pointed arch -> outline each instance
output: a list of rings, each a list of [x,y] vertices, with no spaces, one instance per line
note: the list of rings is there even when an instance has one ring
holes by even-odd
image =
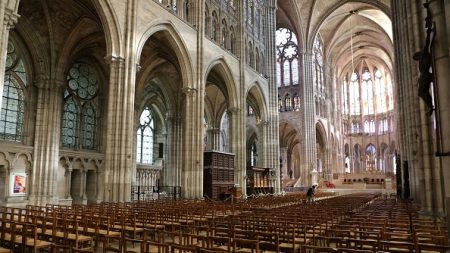
[[[323,140],[325,143],[325,145],[328,141],[328,137],[326,129],[322,121],[320,121],[320,120],[316,122],[316,130],[320,133],[323,138]]]
[[[111,6],[108,0],[94,0],[93,3],[95,7],[100,18],[105,35],[106,42],[107,56],[114,57],[123,55],[122,46],[123,42],[118,23],[116,13]]]
[[[83,49],[87,45],[80,45],[80,34],[85,34],[89,32],[89,36],[93,35],[96,31],[96,28],[92,27],[97,23],[87,16],[83,16],[75,23],[73,28],[65,41],[66,42],[62,48],[61,52],[58,59],[57,66],[62,66],[57,69],[57,76],[61,77],[65,77],[65,72],[69,67],[68,65],[76,58],[79,51]],[[93,41],[84,41],[86,44],[93,43]],[[86,28],[92,28],[91,31],[86,31]],[[99,29],[103,29],[100,26]]]
[[[142,36],[137,45],[137,51],[136,53],[137,57],[136,62],[139,63],[143,48],[152,35],[158,32],[164,32],[168,35],[168,39],[170,44],[176,55],[180,64],[181,74],[183,82],[182,81],[183,88],[187,88],[191,84],[193,84],[193,78],[195,75],[194,71],[192,67],[192,60],[188,51],[185,43],[180,34],[171,21],[158,21],[158,23],[150,23],[148,27]]]
[[[257,108],[253,107],[254,110],[257,110],[256,114],[259,118],[260,120],[265,121],[267,117],[267,102],[264,95],[263,91],[259,82],[253,82],[249,87],[246,92],[246,96],[244,96],[248,99],[250,95],[251,101],[251,103],[255,103],[257,107]]]
[[[236,83],[228,63],[226,61],[223,56],[221,56],[215,59],[214,59],[208,64],[205,70],[204,81],[205,84],[212,70],[216,70],[223,79],[225,86],[226,90],[222,90],[227,100],[229,108],[238,107],[238,100],[236,88]]]

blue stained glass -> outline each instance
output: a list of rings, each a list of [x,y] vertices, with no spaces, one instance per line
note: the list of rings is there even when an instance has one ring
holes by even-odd
[[[95,127],[96,117],[94,108],[93,108],[91,103],[87,103],[84,107],[83,114],[83,119],[84,121],[82,130],[83,140],[83,148],[88,149],[92,149],[96,147],[94,145],[95,141],[95,133],[94,135]]]
[[[0,113],[0,139],[13,141],[20,142],[22,137],[23,120],[24,108],[24,101],[25,103],[22,87],[19,83],[24,83],[17,79],[17,73],[15,73],[15,68],[11,71],[7,71],[5,74],[5,78],[3,90],[2,101],[2,105]]]
[[[62,131],[63,146],[66,138],[68,144],[71,138],[69,147],[73,148],[94,149],[96,148],[97,123],[98,119],[95,106],[97,103],[97,95],[99,88],[99,81],[97,73],[93,65],[85,63],[77,62],[72,65],[67,76],[67,83],[68,89],[64,92],[64,96],[66,99],[65,112],[64,110],[63,118],[73,123],[64,125],[62,127],[70,127],[70,135],[68,131]]]
[[[63,113],[62,129],[61,134],[62,132],[62,138],[61,138],[63,146],[72,148],[76,147],[76,139],[77,121],[78,107],[76,103],[73,98],[74,97],[70,97],[65,103]]]

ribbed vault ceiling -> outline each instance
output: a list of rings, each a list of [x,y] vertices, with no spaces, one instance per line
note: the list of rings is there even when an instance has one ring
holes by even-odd
[[[336,66],[334,73],[338,76],[345,72],[350,72],[352,68],[358,65],[363,61],[385,68],[392,72],[393,62],[392,23],[390,19],[390,0],[362,0],[358,1],[338,0],[278,0],[277,23],[279,27],[288,27],[296,32],[300,42],[300,51],[306,52],[311,51],[313,40],[318,33],[324,42],[324,54],[330,66]]]

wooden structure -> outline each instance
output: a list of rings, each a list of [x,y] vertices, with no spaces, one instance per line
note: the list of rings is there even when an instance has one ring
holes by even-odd
[[[246,179],[247,185],[247,195],[262,193],[266,193],[265,194],[274,192],[275,174],[274,170],[271,168],[264,168],[252,166],[248,166],[246,171],[247,181]]]
[[[223,200],[229,197],[232,193],[234,186],[234,154],[216,151],[204,151],[204,170],[203,189],[205,197],[217,200]]]

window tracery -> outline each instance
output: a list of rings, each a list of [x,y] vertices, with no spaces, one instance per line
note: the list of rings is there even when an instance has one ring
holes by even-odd
[[[154,127],[154,123],[153,114],[149,107],[145,107],[140,116],[139,121],[139,125],[137,131],[137,148],[136,155],[137,153],[136,161],[137,163],[146,164],[153,164],[153,143]]]
[[[97,109],[99,86],[99,80],[97,72],[92,64],[81,62],[75,62],[68,72],[66,88],[64,92],[64,103],[62,121],[61,142],[64,147],[79,149],[94,149],[97,147],[96,138],[97,134],[98,114]]]
[[[277,59],[277,82],[278,86],[284,86],[295,85],[299,83],[298,43],[296,35],[288,28],[279,28],[276,32]]]
[[[25,93],[28,86],[25,67],[23,61],[16,48],[13,42],[9,40],[7,47],[7,52],[5,66],[5,73],[2,100],[2,104],[0,114],[0,139],[11,141],[21,142],[23,135],[25,104],[26,98]]]

